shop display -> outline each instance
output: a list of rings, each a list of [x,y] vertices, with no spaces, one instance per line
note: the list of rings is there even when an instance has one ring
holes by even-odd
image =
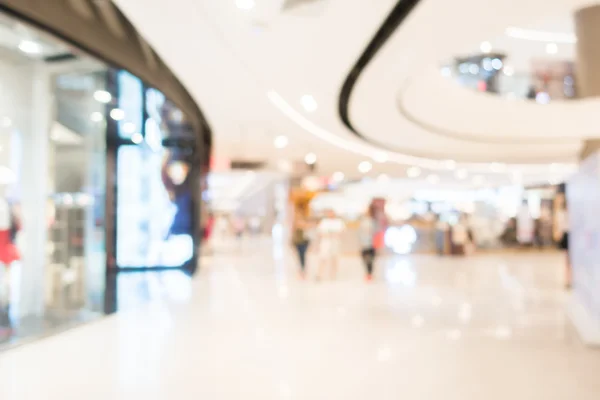
[[[118,145],[116,151],[117,186],[116,219],[117,223],[116,260],[118,268],[182,267],[191,262],[195,253],[193,214],[194,202],[192,195],[191,160],[193,151],[186,141],[190,134],[183,115],[162,93],[152,88],[144,89],[141,83],[137,84],[121,71],[117,73],[117,91],[119,95],[119,103],[128,105],[129,122],[135,124],[139,116],[145,119],[138,137],[130,137],[131,142]],[[118,135],[122,137],[122,123],[118,121]]]

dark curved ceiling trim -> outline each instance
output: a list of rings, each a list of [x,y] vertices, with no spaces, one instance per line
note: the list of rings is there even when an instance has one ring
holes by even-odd
[[[349,102],[356,83],[364,70],[382,47],[421,0],[399,0],[378,30],[351,70],[343,85],[339,96],[338,109],[340,117],[345,126],[353,132],[357,136],[364,140],[382,147],[382,145],[365,136],[354,127],[350,119],[349,112]]]

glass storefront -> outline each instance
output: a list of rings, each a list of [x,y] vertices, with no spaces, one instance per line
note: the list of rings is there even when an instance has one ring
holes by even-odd
[[[107,274],[109,270],[186,267],[195,264],[197,250],[194,157],[195,151],[194,132],[181,110],[161,93],[126,71],[112,68],[36,29],[0,13],[0,178],[0,346],[13,343],[21,338],[42,334],[96,318],[106,311]]]

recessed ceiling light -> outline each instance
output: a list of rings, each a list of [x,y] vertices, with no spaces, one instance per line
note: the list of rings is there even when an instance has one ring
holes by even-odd
[[[450,77],[452,75],[452,71],[450,67],[446,66],[445,66],[441,68],[441,72],[442,76],[446,77]]]
[[[411,167],[407,169],[407,176],[410,178],[415,178],[421,175],[421,169],[418,167]]]
[[[315,153],[307,153],[304,159],[306,163],[306,164],[311,165],[315,164],[317,161],[317,157]]]
[[[103,114],[99,112],[93,112],[90,116],[91,121],[96,122],[101,122],[104,118]]]
[[[11,126],[12,125],[12,121],[11,119],[7,117],[3,117],[2,120],[2,126],[5,128],[7,128]]]
[[[367,173],[372,170],[372,165],[371,163],[367,161],[364,161],[360,163],[358,167],[359,172],[363,173]]]
[[[18,46],[19,50],[27,54],[40,54],[42,51],[42,47],[39,43],[29,40],[22,40],[19,44]]]
[[[456,161],[452,160],[448,160],[444,161],[444,167],[449,170],[454,170],[456,167]]]
[[[253,0],[236,0],[236,5],[239,9],[246,10],[250,10],[254,8],[255,6],[255,1]]]
[[[276,137],[274,141],[274,146],[279,149],[282,149],[288,146],[289,141],[287,137],[282,135],[280,135]]]
[[[546,46],[546,53],[551,54],[557,54],[558,50],[558,47],[556,43],[547,43]]]
[[[127,122],[123,124],[123,132],[129,134],[130,134],[135,132],[136,128],[135,124],[131,122]]]
[[[492,48],[491,42],[485,41],[480,44],[480,49],[483,53],[487,53],[491,52]]]
[[[125,112],[122,110],[118,108],[117,108],[110,110],[110,117],[115,120],[118,121],[123,120],[125,116]]]
[[[335,172],[332,176],[332,180],[336,182],[340,182],[344,180],[345,176],[344,173],[337,171],[339,172]]]
[[[469,72],[474,75],[478,74],[480,69],[479,70],[479,66],[476,64],[471,64],[469,67]]]
[[[136,133],[132,135],[131,139],[134,144],[138,144],[142,143],[143,139],[143,137],[141,133]]]
[[[99,90],[95,91],[93,96],[96,101],[103,103],[108,103],[112,100],[112,96],[108,91],[102,90]]]
[[[389,157],[388,157],[387,153],[383,152],[379,152],[375,154],[373,158],[375,161],[379,163],[383,163],[387,162]]]
[[[313,96],[309,95],[305,95],[301,97],[301,103],[304,109],[308,112],[313,112],[317,110],[318,106],[317,102],[316,101]]]
[[[514,68],[511,66],[505,65],[503,69],[503,71],[504,75],[508,76],[512,76],[514,73]]]

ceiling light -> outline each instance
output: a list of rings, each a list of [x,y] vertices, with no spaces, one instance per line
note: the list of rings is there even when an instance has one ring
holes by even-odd
[[[360,163],[358,167],[359,172],[363,173],[367,173],[372,170],[372,165],[371,163],[367,161],[364,161]]]
[[[558,50],[558,47],[556,43],[550,43],[546,44],[546,53],[551,54],[557,54]]]
[[[134,144],[138,144],[142,143],[143,139],[143,137],[141,133],[136,133],[132,135],[131,139]]]
[[[388,156],[387,153],[383,152],[379,152],[375,154],[373,158],[376,162],[380,163],[384,163],[388,160]]]
[[[427,176],[427,182],[431,184],[438,184],[440,180],[439,176],[434,174],[431,174]]]
[[[123,124],[123,132],[129,134],[130,134],[135,132],[136,128],[135,124],[131,122],[127,122]]]
[[[452,73],[451,70],[451,68],[447,66],[445,66],[441,68],[441,72],[442,76],[446,77],[450,77]]]
[[[110,117],[115,120],[118,121],[122,120],[125,116],[125,112],[122,110],[118,108],[117,108],[110,110]]]
[[[464,63],[461,63],[459,66],[459,71],[463,74],[464,74],[468,73],[469,69],[469,68],[468,64]]]
[[[7,117],[3,117],[2,120],[2,126],[5,128],[7,128],[11,126],[12,125],[12,121],[11,119]]]
[[[511,66],[505,65],[503,69],[503,73],[507,76],[512,76],[514,73],[514,68]]]
[[[449,170],[454,170],[456,167],[456,161],[452,160],[448,160],[444,161],[444,167]]]
[[[516,27],[508,27],[505,32],[506,35],[517,39],[546,42],[551,42],[572,44],[577,42],[577,38],[574,33],[552,32],[534,30],[530,29],[524,29]]]
[[[463,180],[467,178],[468,176],[468,171],[464,169],[460,169],[456,171],[455,174],[456,179]]]
[[[254,8],[255,6],[255,1],[253,0],[236,0],[236,5],[239,9],[246,10],[250,10]]]
[[[21,51],[27,54],[40,54],[42,51],[42,47],[39,43],[29,40],[23,40],[19,43],[18,47]]]
[[[315,153],[307,153],[304,159],[306,163],[306,164],[311,165],[315,164],[317,160],[317,157]]]
[[[492,61],[492,66],[495,70],[499,70],[502,69],[503,65],[503,64],[502,60],[498,58],[494,58]]]
[[[332,176],[332,180],[336,182],[340,182],[344,180],[345,176],[344,173],[340,172],[335,172]]]
[[[421,175],[421,169],[418,167],[411,167],[407,169],[407,176],[410,178],[415,178]]]
[[[301,99],[301,103],[304,109],[308,112],[313,112],[317,110],[318,106],[317,102],[316,101],[313,96],[309,95],[303,95]]]
[[[474,75],[478,74],[479,72],[479,66],[476,64],[471,64],[469,67],[469,72]]]
[[[101,122],[104,118],[103,114],[99,112],[93,112],[90,116],[91,121],[96,122]]]
[[[100,102],[105,104],[110,102],[112,100],[112,96],[108,91],[102,90],[98,90],[96,91],[95,91],[93,96],[96,101]]]
[[[280,135],[281,136],[277,136],[274,141],[274,146],[279,149],[283,149],[283,148],[287,147],[287,146],[289,142],[288,138],[286,136]]]
[[[491,52],[492,48],[491,42],[485,41],[480,44],[480,49],[483,53],[487,53]]]

